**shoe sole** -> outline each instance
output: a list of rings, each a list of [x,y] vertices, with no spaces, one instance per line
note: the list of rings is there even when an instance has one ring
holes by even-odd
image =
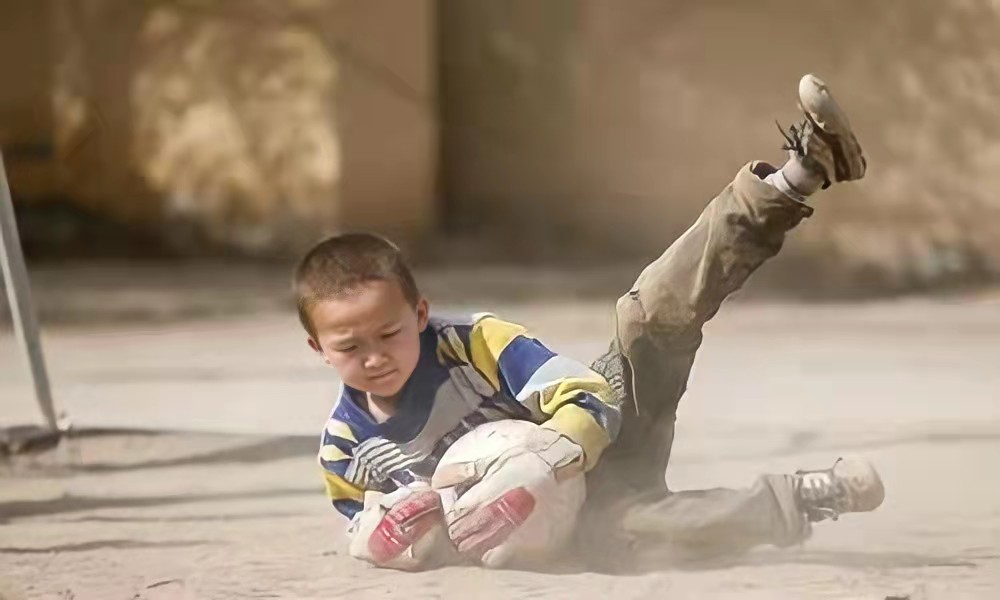
[[[812,74],[806,74],[800,79],[798,92],[801,108],[827,139],[838,171],[831,180],[843,181],[861,179],[867,171],[867,162],[860,144],[854,134],[846,113],[835,100],[829,87],[819,78]]]
[[[798,90],[801,108],[806,112],[822,130],[830,134],[847,136],[852,134],[850,123],[846,114],[833,97],[832,93],[829,88],[821,79],[811,74],[806,74],[800,80]]]

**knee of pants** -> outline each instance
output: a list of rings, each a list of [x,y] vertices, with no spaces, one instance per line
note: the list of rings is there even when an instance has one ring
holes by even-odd
[[[631,360],[634,347],[640,340],[644,340],[653,346],[665,351],[673,351],[696,350],[701,342],[701,322],[694,311],[686,307],[676,307],[668,309],[658,309],[651,312],[641,298],[638,289],[634,288],[618,299],[616,306],[616,335],[620,351]]]

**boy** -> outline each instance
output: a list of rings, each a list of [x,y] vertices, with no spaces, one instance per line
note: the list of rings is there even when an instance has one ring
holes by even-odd
[[[584,365],[555,354],[519,326],[484,314],[462,322],[430,318],[427,300],[422,298],[397,248],[382,238],[367,234],[346,234],[321,242],[305,256],[295,273],[300,318],[309,335],[309,346],[340,373],[344,385],[323,433],[320,460],[329,497],[340,512],[352,520],[349,532],[352,555],[384,567],[415,568],[456,559],[455,552],[474,560],[503,542],[532,510],[514,490],[464,516],[460,522],[449,518],[447,535],[443,531],[445,520],[440,496],[427,488],[438,462],[450,445],[480,424],[509,418],[544,424],[529,446],[552,470],[575,467],[591,469],[607,445],[616,437],[621,417],[607,381]]]
[[[588,368],[552,353],[518,326],[487,316],[463,324],[429,320],[428,308],[392,245],[371,236],[343,236],[324,242],[306,256],[296,273],[300,312],[312,348],[341,373],[345,387],[325,431],[320,457],[333,505],[352,518],[352,553],[382,566],[415,567],[451,551],[480,553],[486,545],[500,543],[519,523],[513,502],[484,507],[471,526],[445,531],[439,499],[423,485],[441,454],[457,437],[482,422],[506,418],[540,422],[554,437],[530,448],[544,447],[553,470],[575,463],[587,471],[588,502],[578,531],[595,537],[591,548],[669,547],[677,556],[708,556],[737,552],[762,544],[790,545],[808,538],[811,522],[878,507],[885,493],[875,468],[862,459],[839,460],[828,470],[762,476],[751,489],[667,492],[664,476],[673,440],[675,414],[702,336],[701,329],[731,292],[741,287],[751,273],[779,250],[786,233],[814,211],[805,202],[809,195],[834,183],[862,178],[867,165],[847,119],[821,80],[806,74],[798,88],[805,121],[785,135],[790,158],[779,170],[763,162],[749,163],[707,207],[696,223],[640,274],[634,286],[617,302],[617,332],[608,352]],[[365,488],[389,493],[362,510]]]

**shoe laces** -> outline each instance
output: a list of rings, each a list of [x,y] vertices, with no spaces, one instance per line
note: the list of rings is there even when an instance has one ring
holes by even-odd
[[[775,121],[776,126],[786,142],[782,146],[782,150],[793,152],[796,156],[803,157],[805,154],[805,147],[803,143],[807,121],[804,120],[800,125],[793,124],[789,126],[789,130],[787,133],[778,121]]]
[[[848,501],[848,491],[843,481],[833,473],[833,468],[821,470],[809,471],[797,470],[798,482],[797,488],[799,497],[811,521],[820,521],[828,518],[836,521],[840,515],[848,510],[843,505]]]

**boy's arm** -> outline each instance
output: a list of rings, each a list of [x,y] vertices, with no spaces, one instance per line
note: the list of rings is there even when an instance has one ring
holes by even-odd
[[[588,470],[596,464],[602,452],[617,436],[621,422],[620,409],[606,380],[583,364],[552,352],[538,340],[530,337],[523,327],[486,315],[476,320],[469,333],[467,350],[473,365],[499,389],[509,393],[528,408],[536,417],[546,419],[543,425],[564,435],[582,447],[585,455],[584,469]]]
[[[357,443],[353,433],[346,423],[331,417],[328,421],[323,437],[318,459],[322,470],[327,495],[335,508],[350,520],[363,508],[364,492],[363,488],[350,482],[345,476]]]

